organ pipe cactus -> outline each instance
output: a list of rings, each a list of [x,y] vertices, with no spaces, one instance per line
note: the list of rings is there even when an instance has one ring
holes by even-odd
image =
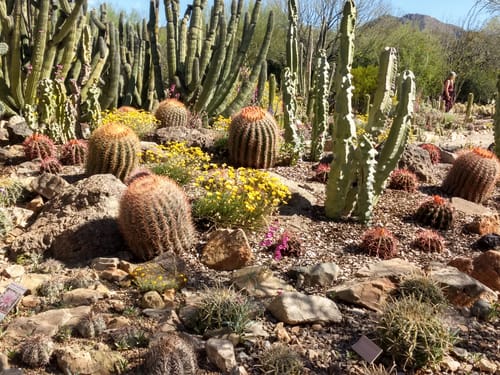
[[[396,52],[393,48],[386,48],[382,53],[380,60],[378,87],[376,91],[365,134],[357,138],[351,99],[353,90],[351,68],[354,52],[356,10],[353,0],[348,0],[344,7],[340,33],[341,37],[334,84],[336,93],[333,137],[334,147],[334,159],[332,163],[327,186],[325,206],[326,215],[331,218],[339,218],[345,215],[352,215],[365,224],[369,222],[375,205],[391,172],[396,166],[406,144],[413,114],[415,95],[414,75],[410,70],[402,73],[397,107],[387,139],[380,153],[375,148],[375,137],[382,132],[389,120],[390,104],[394,95],[397,69]]]

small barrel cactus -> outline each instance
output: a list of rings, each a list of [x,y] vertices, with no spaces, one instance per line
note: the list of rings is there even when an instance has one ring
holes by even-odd
[[[406,169],[396,169],[391,173],[389,182],[388,187],[392,189],[399,190],[403,190],[409,192],[413,192],[417,189],[418,185],[418,180],[416,174]]]
[[[473,202],[480,203],[486,200],[494,190],[497,181],[500,175],[500,164],[495,154],[487,150],[479,148],[475,148],[471,151],[460,155],[455,161],[452,167],[448,173],[441,187],[443,191],[451,195],[460,197]]]
[[[167,177],[149,174],[134,179],[130,184],[121,199],[118,221],[121,231],[132,253],[141,260],[149,260],[162,253],[171,251],[178,253],[188,249],[192,245],[194,237],[194,229],[191,217],[191,208],[185,193],[174,181]]]
[[[60,162],[57,158],[53,157],[47,157],[43,159],[42,160],[40,166],[40,172],[45,173],[58,174],[62,172],[62,166]]]
[[[159,103],[159,105],[155,112],[155,116],[160,123],[161,123],[160,127],[186,127],[188,123],[188,117],[189,113],[186,107],[183,103],[178,100],[174,98],[168,98]]]
[[[425,252],[434,253],[432,252],[441,253],[445,250],[444,241],[443,237],[439,235],[436,231],[432,230],[423,230],[418,232],[414,242],[414,246],[419,249]]]
[[[272,115],[268,112],[259,107],[253,106],[244,108],[233,117],[229,129],[228,145],[230,162],[234,165],[243,167],[260,168],[269,168],[274,165],[278,155],[279,131],[278,125]]]
[[[2,177],[4,178],[0,178],[0,206],[11,206],[16,204],[22,197],[24,188],[22,183],[18,179],[6,177]]]
[[[88,157],[86,167],[87,175],[111,173],[123,181],[133,169],[137,166],[140,150],[140,143],[139,139],[132,129],[119,123],[112,122],[102,126],[94,131],[89,140],[88,147]]]
[[[387,229],[383,227],[378,227],[369,229],[363,234],[362,241],[360,245],[360,248],[370,255],[378,256],[384,259],[388,259],[393,257],[397,255],[398,251],[398,242],[394,235]]]
[[[196,375],[198,368],[194,346],[188,338],[174,333],[169,333],[155,341],[150,347],[145,357],[144,366],[145,373],[152,375],[162,375],[166,374],[185,375]]]
[[[20,351],[22,361],[29,366],[34,368],[37,367],[41,367],[49,364],[52,354],[54,350],[54,342],[47,336],[40,335],[36,335],[25,340],[22,345]]]
[[[420,223],[431,227],[435,229],[441,229],[445,230],[450,229],[453,223],[453,210],[449,203],[448,203],[440,196],[436,195],[424,202],[419,206],[415,215],[415,219]]]
[[[432,164],[437,164],[440,162],[441,158],[441,153],[440,148],[435,145],[430,143],[427,143],[419,145],[419,147],[427,151],[429,154],[431,161]]]
[[[72,139],[62,146],[60,153],[60,158],[61,162],[65,165],[80,165],[85,163],[87,159],[88,150],[88,146],[87,141],[83,140],[76,139]]]
[[[27,137],[23,143],[24,151],[27,159],[32,160],[36,158],[43,159],[47,157],[56,157],[56,148],[53,141],[45,135],[36,133],[28,137]]]
[[[85,338],[94,338],[99,336],[103,333],[106,328],[106,323],[102,315],[91,312],[84,316],[79,322],[76,326],[76,329],[81,336]]]

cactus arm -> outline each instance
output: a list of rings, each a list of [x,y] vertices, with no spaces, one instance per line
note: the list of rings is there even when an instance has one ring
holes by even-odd
[[[315,87],[315,110],[311,138],[311,153],[310,158],[314,161],[318,160],[323,152],[326,136],[326,132],[328,125],[329,106],[328,102],[329,86],[329,65],[327,61],[326,51],[322,48],[319,52],[317,67],[317,73]]]
[[[267,61],[264,60],[261,65],[261,67],[257,85],[256,104],[257,102],[259,106],[263,106],[262,101],[265,89],[265,84],[267,80]]]
[[[195,58],[200,57],[197,55],[198,49],[198,45],[202,37],[203,31],[202,32],[203,22],[203,5],[201,0],[194,0],[193,5],[190,22],[188,33],[187,48],[187,52],[185,66],[185,84],[188,85],[192,84],[193,78],[193,70],[194,62]]]
[[[465,121],[467,122],[471,122],[473,118],[472,116],[472,112],[474,101],[474,94],[471,92],[469,92],[467,102],[466,112]]]
[[[370,219],[376,203],[374,186],[375,184],[375,176],[377,164],[376,157],[378,153],[368,134],[362,134],[357,151],[358,158],[357,159],[358,172],[357,177],[358,191],[356,199],[356,216],[360,222],[367,224]]]
[[[58,32],[54,36],[51,41],[54,45],[59,44],[70,32],[78,19],[80,12],[87,0],[76,0],[72,10],[68,17],[61,26]]]
[[[25,94],[25,103],[32,105],[35,103],[36,95],[36,90],[37,84],[41,75],[41,70],[43,63],[47,38],[47,31],[49,16],[50,5],[51,1],[49,0],[40,0],[40,7],[34,33],[35,37],[32,59],[32,69],[31,73],[27,78]]]
[[[73,26],[73,30],[68,36],[66,41],[64,50],[63,55],[61,61],[62,68],[61,75],[61,79],[65,80],[71,67],[73,59],[75,58],[77,51],[78,43],[80,40],[82,34],[83,22],[83,18],[81,18],[79,22]]]
[[[494,132],[495,148],[495,152],[498,158],[500,158],[500,72],[497,77],[497,91],[496,108],[494,118]]]
[[[219,0],[216,0],[213,5],[210,20],[210,26],[203,43],[202,53],[201,53],[199,69],[200,73],[200,78],[204,76],[212,55],[217,46],[214,46],[218,32],[219,22],[219,18],[223,16],[223,1]],[[224,42],[225,44],[225,37]]]
[[[22,14],[21,3],[17,0],[14,5],[14,25],[9,48],[10,53],[9,70],[9,77],[11,90],[10,91],[17,107],[22,109],[24,106],[24,97],[22,92],[21,73],[21,49],[20,47],[21,43],[20,38],[21,30]]]
[[[276,84],[277,86],[276,78],[274,74],[269,75],[269,88],[268,101],[269,99],[268,106],[268,111],[272,114],[274,114],[274,109],[273,107],[276,94]]]
[[[177,19],[174,18],[173,4],[173,0],[165,0],[164,3],[167,22],[167,46],[168,70],[169,80],[172,80],[176,74],[177,70],[177,62],[178,58],[177,53],[177,38],[176,40]]]
[[[91,73],[87,81],[81,91],[81,96],[83,102],[87,99],[87,93],[90,87],[98,82],[100,79],[101,74],[107,59],[109,53],[109,49],[107,47],[103,37],[99,37],[98,46],[99,44],[99,52],[94,57],[92,62]]]
[[[153,68],[154,76],[154,86],[156,93],[158,99],[163,99],[165,95],[164,93],[162,73],[161,70],[161,62],[159,50],[158,37],[158,14],[159,0],[150,0],[150,19],[148,23],[148,27],[150,38],[150,44]],[[122,57],[122,62],[124,61]]]
[[[109,75],[104,89],[103,90],[103,94],[101,97],[101,105],[103,109],[107,109],[111,107],[119,95],[118,92],[118,88],[120,73],[121,58],[118,31],[114,25],[110,24],[110,53]]]

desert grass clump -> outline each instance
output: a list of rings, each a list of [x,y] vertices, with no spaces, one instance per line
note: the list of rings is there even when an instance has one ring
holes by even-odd
[[[423,302],[413,295],[408,295],[389,304],[381,316],[377,326],[378,341],[383,349],[392,356],[396,363],[406,369],[415,369],[439,363],[454,343],[454,337],[442,321],[436,309],[433,305]]]
[[[136,109],[132,107],[120,107],[120,108],[104,112],[102,123],[103,125],[116,122],[124,125],[132,129],[137,135],[141,139],[155,131],[159,124],[159,122],[154,114],[140,109]]]
[[[426,276],[413,276],[415,277],[410,277],[402,281],[398,289],[398,296],[402,298],[409,296],[412,296],[420,300],[421,302],[430,304],[438,309],[447,304],[447,300],[442,289],[437,282]]]
[[[418,208],[415,215],[415,220],[421,224],[429,226],[435,229],[439,229],[446,230],[450,229],[453,223],[453,210],[450,204],[443,198],[441,196],[435,195],[430,199],[422,203]]]
[[[207,289],[196,307],[196,313],[193,320],[195,331],[201,335],[209,331],[221,329],[227,329],[234,333],[241,335],[246,329],[252,320],[256,310],[256,307],[247,297],[231,288],[218,287]]]
[[[193,202],[193,213],[196,218],[205,219],[222,226],[247,228],[261,226],[264,222],[266,217],[273,213],[280,204],[285,203],[291,196],[289,189],[275,177],[270,176],[267,172],[253,169],[230,167],[226,169],[218,168],[204,171],[195,181],[196,186],[201,187],[201,196]]]
[[[432,253],[442,253],[445,249],[443,237],[440,234],[433,230],[420,230],[417,234],[415,239],[413,243],[415,247],[425,252]]]
[[[43,173],[48,173],[57,175],[58,174],[62,172],[62,165],[60,161],[57,158],[53,157],[47,157],[43,159],[42,160],[40,166],[40,172]]]
[[[54,350],[54,343],[50,337],[42,335],[38,335],[31,337],[27,338],[22,344],[20,351],[22,361],[29,366],[33,368],[41,367],[49,364],[52,355]]]
[[[363,235],[361,243],[359,247],[369,255],[373,256],[377,256],[383,259],[387,259],[392,258],[397,255],[398,251],[398,242],[394,235],[387,229],[383,227],[377,227],[366,230]]]
[[[289,347],[282,344],[275,344],[263,352],[260,357],[259,366],[261,370],[264,374],[277,375],[299,375],[303,374],[304,368],[304,364],[299,354],[294,351]]]
[[[413,192],[417,189],[418,185],[418,179],[416,175],[412,172],[406,169],[396,169],[391,173],[388,186],[389,188],[397,190],[402,190],[408,192]]]
[[[365,364],[363,364],[362,371],[361,375],[397,375],[397,372],[394,365],[391,368],[387,369],[383,364],[379,364],[378,366],[372,363],[369,367]]]
[[[81,318],[77,325],[76,324],[76,329],[81,336],[85,338],[94,338],[99,336],[105,331],[106,327],[106,322],[102,314],[91,312]]]
[[[436,145],[429,143],[426,143],[419,145],[419,147],[427,151],[430,157],[431,163],[433,164],[437,164],[440,162],[441,158],[441,153],[440,149]]]
[[[14,205],[19,201],[23,194],[23,189],[24,191],[23,185],[18,179],[6,177],[2,177],[4,178],[0,178],[0,207],[6,207]]]
[[[196,375],[198,368],[197,359],[193,343],[186,336],[175,333],[168,333],[157,340],[151,345],[145,356],[143,369],[145,374],[152,375],[163,375],[167,374],[176,375]]]

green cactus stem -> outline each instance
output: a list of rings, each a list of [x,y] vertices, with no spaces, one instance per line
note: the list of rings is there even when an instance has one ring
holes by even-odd
[[[315,97],[314,101],[315,107],[311,138],[311,150],[310,159],[313,161],[318,161],[324,149],[324,145],[326,138],[326,133],[328,126],[329,105],[328,100],[329,88],[329,65],[327,61],[326,51],[322,49],[318,54],[319,55],[316,70],[315,93]]]
[[[468,95],[466,110],[466,114],[465,118],[466,122],[471,122],[473,119],[472,112],[474,101],[474,95],[471,91]]]

